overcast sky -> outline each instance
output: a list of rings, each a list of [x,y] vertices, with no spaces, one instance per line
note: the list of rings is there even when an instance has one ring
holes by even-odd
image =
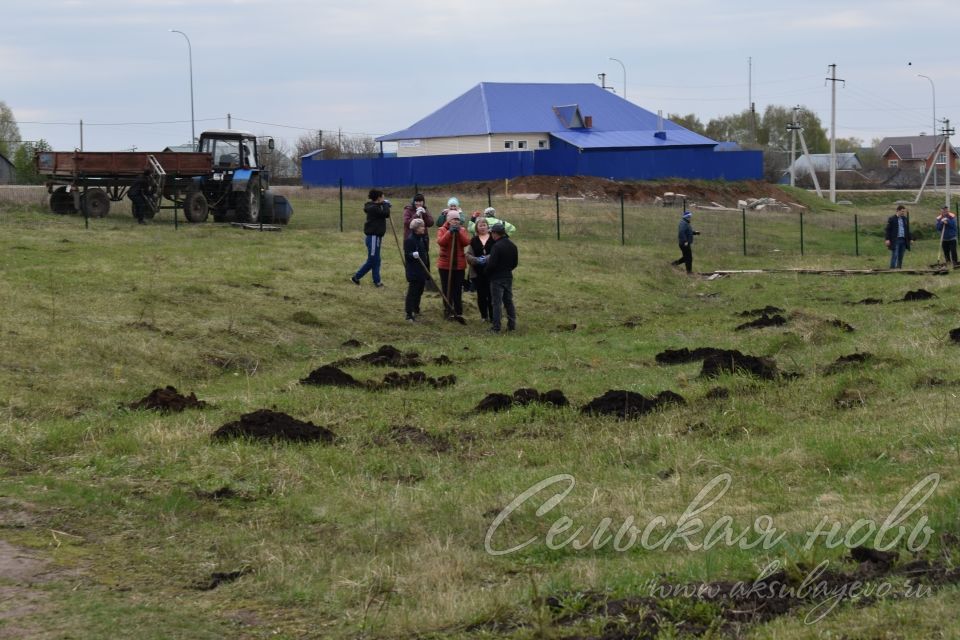
[[[654,112],[696,114],[702,120],[747,109],[751,94],[758,112],[770,104],[808,106],[830,127],[830,88],[824,80],[832,63],[846,83],[837,88],[837,136],[864,139],[931,132],[934,98],[927,74],[935,83],[937,119],[948,117],[960,125],[960,3],[956,0],[808,0],[801,2],[747,0],[596,1],[542,0],[335,0],[0,0],[0,98],[12,108],[24,140],[46,139],[57,150],[80,146],[79,120],[83,119],[85,150],[158,149],[190,140],[190,88],[187,40],[169,29],[183,30],[191,39],[196,130],[225,127],[227,113],[233,114],[233,127],[292,141],[307,130],[321,129],[378,135],[403,129],[481,82],[599,82],[597,73],[607,72],[607,83],[630,101]]]

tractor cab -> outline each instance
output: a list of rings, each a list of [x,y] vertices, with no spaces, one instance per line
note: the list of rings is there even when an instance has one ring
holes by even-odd
[[[210,130],[201,134],[198,151],[211,155],[215,171],[224,171],[240,169],[256,169],[260,167],[256,136],[251,133],[233,130]]]

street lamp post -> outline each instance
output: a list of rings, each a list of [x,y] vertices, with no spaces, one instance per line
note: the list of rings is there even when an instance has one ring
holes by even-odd
[[[181,34],[186,40],[188,45],[188,54],[190,78],[190,91],[191,113],[191,145],[195,146],[196,142],[195,129],[194,106],[193,84],[192,67],[192,48],[189,37],[183,32],[179,30],[170,29],[170,32]]]
[[[937,133],[936,128],[936,97],[934,81],[929,76],[922,74],[917,74],[917,76],[927,79],[930,83],[932,91],[933,117],[933,125],[932,134],[935,138]],[[933,172],[934,180],[934,188],[937,188],[937,172],[936,168],[937,160],[937,156],[934,159],[934,168]]]
[[[623,72],[623,97],[626,101],[627,98],[626,87],[626,71],[624,63],[620,60],[616,58],[610,57],[609,59],[612,61],[618,62],[622,68]]]

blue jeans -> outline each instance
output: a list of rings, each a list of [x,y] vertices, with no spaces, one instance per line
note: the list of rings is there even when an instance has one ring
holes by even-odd
[[[365,245],[367,249],[367,258],[363,265],[359,268],[354,277],[356,280],[360,280],[367,272],[372,270],[373,283],[380,283],[381,279],[380,269],[381,265],[381,256],[382,236],[368,235],[365,238]]]
[[[904,238],[898,238],[891,243],[891,250],[890,269],[901,269],[904,255],[906,249],[906,242]]]

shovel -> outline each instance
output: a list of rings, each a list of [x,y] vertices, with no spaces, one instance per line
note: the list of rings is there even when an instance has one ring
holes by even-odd
[[[446,309],[452,308],[448,299],[441,288],[436,283],[433,279],[428,268],[426,266],[422,259],[418,257],[417,259],[426,273],[428,279],[437,289],[440,293],[445,305],[444,308],[444,315],[446,318]],[[454,319],[461,324],[465,325],[466,323],[465,319],[461,316],[453,316]]]

